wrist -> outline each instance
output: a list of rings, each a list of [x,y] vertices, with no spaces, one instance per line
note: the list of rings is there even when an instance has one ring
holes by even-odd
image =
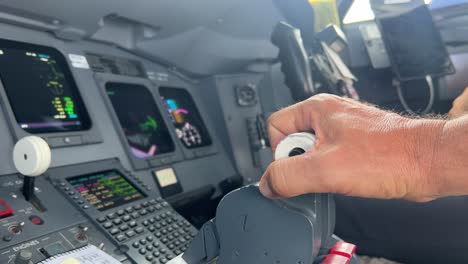
[[[411,185],[406,198],[411,200],[420,201],[429,201],[445,195],[446,187],[446,180],[438,165],[440,161],[440,157],[444,155],[441,147],[444,136],[444,128],[447,123],[447,120],[437,119],[411,119],[407,119],[408,128],[409,146],[406,150],[409,152],[408,165],[412,172],[410,177]]]

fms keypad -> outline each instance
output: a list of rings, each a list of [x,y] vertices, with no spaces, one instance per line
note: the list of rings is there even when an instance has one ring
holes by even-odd
[[[63,177],[58,178],[53,174],[52,179],[55,186],[59,189],[81,210],[98,225],[103,232],[119,247],[120,251],[138,264],[149,263],[154,264],[165,263],[184,252],[192,239],[197,234],[197,230],[171,207],[169,203],[160,197],[156,197],[143,191],[136,176],[126,172],[121,167],[115,166],[116,162],[109,162],[97,167],[102,171],[92,172],[93,165],[84,167],[79,174],[73,176],[64,173]]]

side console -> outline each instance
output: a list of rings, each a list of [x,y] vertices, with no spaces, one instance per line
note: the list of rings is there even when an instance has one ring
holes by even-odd
[[[21,194],[21,188],[23,184],[23,177],[15,174],[0,177],[0,263],[15,264],[30,262],[35,263],[51,256],[84,246],[90,243],[95,245],[113,256],[120,261],[124,262],[128,258],[124,255],[114,254],[115,245],[101,232],[99,228],[90,221],[78,210],[70,205],[52,185],[44,177],[37,180],[35,193],[42,205],[33,204],[26,201]]]
[[[3,208],[10,208],[14,212],[9,215],[4,215],[0,222],[2,228],[0,234],[5,246],[0,248],[0,263],[20,263],[20,252],[27,255],[32,252],[31,260],[35,263],[48,257],[90,244],[99,247],[123,263],[165,263],[186,250],[187,245],[197,233],[196,229],[173,209],[168,203],[157,195],[147,192],[137,177],[124,169],[117,159],[112,159],[50,169],[46,176],[38,180],[36,194],[44,211],[40,213],[35,205],[25,201],[21,195],[22,178],[16,175],[1,178],[0,198],[7,197],[1,203]]]

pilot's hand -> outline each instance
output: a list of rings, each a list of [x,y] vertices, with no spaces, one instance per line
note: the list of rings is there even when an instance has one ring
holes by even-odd
[[[273,150],[285,136],[297,132],[314,131],[317,137],[317,141],[315,147],[302,155],[274,161],[263,176],[260,183],[260,189],[264,196],[272,198],[290,197],[308,193],[337,193],[353,196],[390,199],[401,198],[416,201],[429,201],[437,197],[438,179],[430,175],[431,165],[438,140],[446,121],[442,120],[421,120],[411,119],[348,99],[330,95],[321,94],[277,112],[271,116],[268,127]]]
[[[465,88],[465,91],[458,97],[454,100],[452,108],[448,114],[450,119],[458,118],[459,117],[468,114],[468,88]]]

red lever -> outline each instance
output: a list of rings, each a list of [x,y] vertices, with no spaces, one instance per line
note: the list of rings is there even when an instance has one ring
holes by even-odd
[[[2,200],[0,200],[0,219],[8,217],[12,215],[13,215],[14,211],[13,210],[8,204],[6,201]]]
[[[329,252],[330,254],[339,255],[349,258],[352,258],[357,248],[354,244],[348,243],[342,241],[338,241],[330,250]]]
[[[322,263],[323,264],[348,264],[350,263],[350,259],[346,257],[339,255],[338,255],[331,254],[327,256]]]

